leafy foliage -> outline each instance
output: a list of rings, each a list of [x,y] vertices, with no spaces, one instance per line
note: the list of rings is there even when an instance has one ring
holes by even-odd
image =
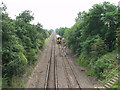
[[[18,20],[20,20],[25,22],[26,23],[27,23],[33,20],[34,18],[31,14],[30,16],[31,11],[27,10],[24,11],[20,14],[18,14],[20,15],[15,18]]]
[[[25,68],[27,65],[28,64],[34,64],[37,59],[37,54],[40,48],[41,49],[43,47],[44,43],[44,41],[50,34],[46,29],[45,31],[40,23],[36,24],[38,25],[30,24],[30,23],[34,18],[32,12],[28,10],[26,10],[19,14],[20,15],[15,18],[17,19],[11,19],[8,14],[5,10],[5,4],[4,7],[2,14],[2,48],[2,71],[3,79],[5,82],[5,87],[8,83],[8,86],[11,85],[11,81],[14,76],[22,76],[25,72]]]
[[[63,37],[64,33],[67,28],[65,27],[66,28],[59,27],[61,28],[58,28],[55,30],[56,32],[57,33],[61,36]]]
[[[115,68],[117,62],[116,57],[115,59],[117,53],[113,52],[116,50],[116,30],[118,39],[117,38],[117,43],[119,46],[119,31],[117,31],[118,23],[119,25],[118,19],[118,15],[120,15],[117,10],[118,10],[118,7],[108,2],[102,2],[104,3],[92,5],[92,9],[91,7],[88,12],[82,11],[84,12],[79,12],[78,15],[75,20],[76,22],[71,28],[63,30],[60,29],[55,31],[59,34],[60,34],[65,37],[68,47],[79,57],[77,60],[78,62],[84,66],[86,66],[89,68],[90,68],[88,72],[89,72],[89,75],[94,75],[101,79],[105,78],[105,77],[103,73],[108,72],[112,69]]]

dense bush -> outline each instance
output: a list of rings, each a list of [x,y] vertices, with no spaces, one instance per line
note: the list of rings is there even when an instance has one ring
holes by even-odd
[[[26,68],[27,64],[34,64],[37,59],[37,54],[40,48],[41,49],[43,47],[44,43],[44,40],[51,34],[48,31],[43,29],[41,24],[39,22],[37,25],[31,24],[30,23],[34,18],[31,11],[27,10],[26,10],[19,14],[19,16],[16,16],[16,19],[11,19],[8,14],[5,10],[4,8],[2,14],[2,48],[2,71],[3,81],[5,81],[9,85],[11,84],[11,80],[13,77],[14,76],[21,76],[23,75],[25,71],[25,66]]]
[[[104,78],[106,77],[102,74],[106,72],[106,71],[109,72],[111,68],[112,69],[115,68],[117,62],[116,57],[115,59],[117,53],[113,53],[116,49],[116,30],[118,39],[119,40],[119,33],[117,30],[118,25],[119,27],[118,15],[120,15],[118,12],[118,7],[108,2],[104,2],[101,4],[96,4],[91,8],[90,8],[88,12],[82,11],[84,12],[79,12],[77,17],[76,20],[75,18],[76,22],[71,28],[63,30],[60,29],[56,30],[57,33],[62,35],[65,37],[68,47],[79,57],[77,60],[79,63],[83,65],[88,67],[91,74],[91,75],[95,75],[99,78]],[[118,41],[117,42],[119,47],[119,41]],[[109,53],[111,54],[113,55],[109,55]]]

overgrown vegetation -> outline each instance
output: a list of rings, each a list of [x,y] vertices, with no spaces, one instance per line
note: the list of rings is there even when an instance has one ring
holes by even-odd
[[[96,4],[91,8],[90,8],[88,12],[82,11],[84,12],[79,12],[77,17],[76,20],[75,18],[76,22],[71,28],[63,30],[59,29],[56,30],[57,33],[64,37],[69,48],[79,57],[77,60],[80,64],[87,67],[88,69],[88,75],[95,76],[100,79],[103,80],[110,74],[111,74],[111,71],[115,69],[118,65],[117,54],[116,50],[120,51],[120,43],[119,39],[120,35],[120,31],[117,31],[117,28],[120,27],[120,22],[118,18],[119,16],[120,18],[120,12],[118,12],[118,7],[108,2],[104,2],[100,4]],[[118,73],[118,69],[112,74],[113,76]],[[116,34],[118,39],[116,41]]]
[[[36,24],[38,25],[30,24],[30,22],[35,19],[34,18],[32,12],[28,10],[26,10],[19,14],[19,16],[16,16],[16,19],[11,19],[6,11],[7,7],[3,4],[2,11],[2,46],[2,69],[3,87],[12,87],[12,81],[13,83],[16,77],[21,77],[25,74],[26,70],[26,68],[30,66],[31,65],[35,64],[35,63],[37,60],[37,54],[42,47],[43,47],[45,39],[51,34],[51,31],[46,31],[48,30],[43,29],[42,25],[40,23]],[[20,85],[21,88],[21,86],[23,87],[25,85]],[[19,82],[15,83],[18,84],[18,83]]]
[[[101,80],[104,80],[104,82],[110,78],[118,73],[118,70],[116,69],[120,63],[119,58],[120,60],[120,8],[108,2],[104,2],[101,4],[95,4],[88,12],[82,11],[84,12],[79,12],[77,18],[76,17],[76,22],[71,28],[63,27],[56,29],[56,32],[60,35],[64,37],[68,46],[78,57],[77,61],[82,65],[87,67],[88,69],[88,75],[93,76],[95,76]],[[13,83],[11,82],[16,82],[18,81],[14,81],[17,77],[21,77],[25,74],[26,70],[29,66],[34,64],[37,60],[37,54],[41,49],[44,45],[45,39],[54,31],[52,30],[48,31],[44,29],[40,23],[36,25],[30,23],[34,18],[32,12],[28,10],[26,10],[22,12],[17,16],[16,15],[16,19],[11,19],[6,11],[7,7],[3,4],[2,11],[2,20],[0,21],[2,24],[2,49],[0,52],[2,52],[2,78],[3,84],[2,82],[3,87],[13,87]],[[22,82],[20,83],[14,83],[14,86],[20,85],[20,87],[24,87],[24,83]],[[120,82],[116,82],[113,87],[118,87],[119,83]]]

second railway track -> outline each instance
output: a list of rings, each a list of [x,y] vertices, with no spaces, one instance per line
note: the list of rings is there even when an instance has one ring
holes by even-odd
[[[66,52],[63,46],[61,45],[59,45],[59,51],[62,57],[64,70],[65,73],[67,78],[68,88],[79,88],[80,90],[80,86],[77,79],[74,71],[71,65],[70,64],[68,59],[67,56]]]

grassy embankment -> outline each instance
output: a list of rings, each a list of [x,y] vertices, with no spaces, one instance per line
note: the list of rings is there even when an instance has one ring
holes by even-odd
[[[94,63],[94,67],[93,65],[91,66],[87,61],[89,60],[82,59],[81,55],[78,59],[77,57],[77,62],[82,66],[86,67],[87,68],[87,72],[88,76],[96,76],[102,83],[103,84],[107,83],[109,80],[117,74],[118,74],[118,66],[117,62],[118,64],[116,57],[116,52],[114,51],[110,53],[108,53],[106,54],[97,59]],[[120,83],[117,82],[119,81],[116,81],[111,88],[118,88],[118,87],[120,84]],[[98,69],[99,71],[100,69],[104,72],[95,71]],[[94,69],[96,68],[97,66],[97,69]],[[91,59],[90,61],[92,61]]]

